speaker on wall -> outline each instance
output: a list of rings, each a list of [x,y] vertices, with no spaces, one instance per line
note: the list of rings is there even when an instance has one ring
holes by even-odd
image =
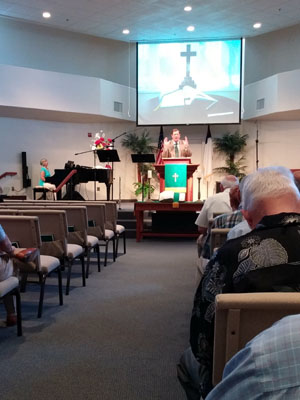
[[[29,179],[28,173],[28,169],[26,157],[26,152],[22,152],[21,154],[22,158],[22,172],[23,188],[26,188],[31,186],[31,179]]]

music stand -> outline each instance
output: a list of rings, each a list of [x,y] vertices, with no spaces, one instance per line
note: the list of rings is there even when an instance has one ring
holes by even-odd
[[[155,162],[155,158],[154,154],[150,153],[152,154],[131,154],[132,162],[135,163],[153,163]],[[144,179],[142,175],[142,201],[144,201]],[[150,191],[150,188],[149,189]]]
[[[135,163],[153,163],[155,162],[155,158],[154,154],[131,154],[132,162]]]
[[[118,155],[117,150],[113,149],[109,150],[97,150],[97,152],[98,158],[100,162],[120,162],[119,156]]]
[[[113,149],[109,149],[111,150],[96,150],[98,157],[99,161],[102,162],[112,162],[112,182],[111,186],[112,188],[111,193],[112,191],[112,201],[113,199],[113,178],[114,180],[113,173],[113,163],[116,162],[120,162],[120,161],[117,150]]]

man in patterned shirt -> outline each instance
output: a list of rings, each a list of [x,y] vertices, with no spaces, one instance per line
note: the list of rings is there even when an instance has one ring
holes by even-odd
[[[209,262],[195,295],[190,328],[190,340],[191,348],[183,354],[178,367],[178,376],[186,391],[188,399],[198,399],[207,395],[212,388],[212,364],[214,328],[215,296],[220,293],[277,291],[286,290],[300,290],[300,196],[292,175],[291,171],[284,167],[269,167],[260,169],[248,176],[242,190],[242,203],[243,215],[253,230],[248,234],[227,242],[222,246]]]

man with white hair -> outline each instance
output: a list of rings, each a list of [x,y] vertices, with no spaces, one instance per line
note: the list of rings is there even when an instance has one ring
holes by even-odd
[[[196,226],[197,224],[199,233],[205,235],[207,231],[209,224],[209,220],[213,218],[213,214],[217,213],[220,214],[232,212],[229,193],[231,188],[239,185],[239,179],[233,175],[227,175],[221,180],[220,186],[221,192],[209,197],[205,202],[195,222]]]
[[[208,263],[195,295],[190,328],[190,340],[191,348],[186,350],[182,357],[178,366],[178,376],[187,393],[188,399],[199,399],[200,395],[204,398],[212,388],[212,364],[214,329],[215,295],[222,293],[246,292],[291,291],[300,290],[300,195],[293,178],[291,171],[284,167],[269,167],[260,169],[248,176],[242,190],[242,212],[249,225],[253,230],[244,236],[228,241],[219,249]]]

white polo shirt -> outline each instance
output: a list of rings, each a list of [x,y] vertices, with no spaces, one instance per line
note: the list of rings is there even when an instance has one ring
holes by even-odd
[[[230,199],[229,195],[230,189],[229,187],[222,192],[216,194],[210,197],[205,201],[201,211],[195,222],[197,226],[208,228],[209,220],[213,218],[213,213],[231,213],[232,209],[230,205]]]

